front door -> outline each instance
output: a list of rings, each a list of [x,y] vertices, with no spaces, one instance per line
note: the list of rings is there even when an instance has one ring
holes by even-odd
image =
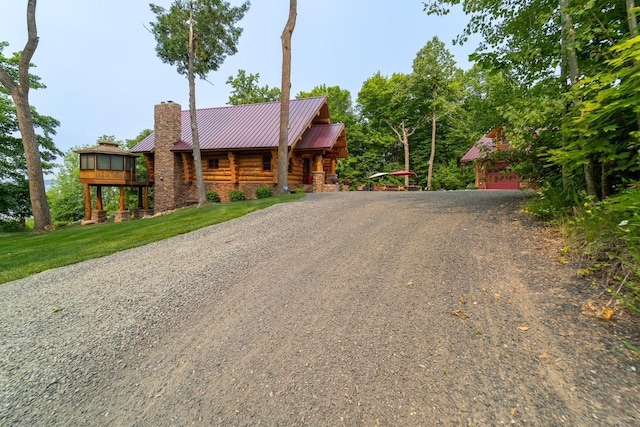
[[[307,158],[303,158],[302,160],[303,166],[303,184],[312,184],[313,180],[311,170],[311,160]]]

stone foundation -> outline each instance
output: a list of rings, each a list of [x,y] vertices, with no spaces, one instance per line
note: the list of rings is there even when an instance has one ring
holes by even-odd
[[[148,209],[136,208],[133,213],[134,217],[134,218],[139,219],[146,216],[153,216],[154,212],[153,209]]]
[[[93,210],[91,214],[91,220],[96,222],[99,223],[106,223],[108,218],[106,210]]]
[[[116,223],[129,221],[131,218],[131,211],[127,210],[123,211],[116,211],[115,213],[114,222],[116,222]]]

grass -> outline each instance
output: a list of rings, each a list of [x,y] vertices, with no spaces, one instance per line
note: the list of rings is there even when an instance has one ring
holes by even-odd
[[[75,224],[50,232],[36,234],[27,232],[17,233],[0,233],[0,284],[32,275],[50,269],[64,266],[100,257],[165,239],[243,216],[249,213],[280,203],[298,200],[305,195],[295,194],[233,203],[207,203],[199,208],[191,207],[177,210],[170,214],[149,219],[84,226]]]

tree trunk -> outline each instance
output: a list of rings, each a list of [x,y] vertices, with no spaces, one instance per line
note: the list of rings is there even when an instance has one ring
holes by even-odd
[[[569,68],[571,86],[578,84],[579,80],[579,72],[577,56],[575,46],[575,39],[574,34],[573,21],[568,9],[568,0],[559,0],[559,5],[562,23],[562,40],[561,44],[565,52]],[[597,183],[595,175],[595,163],[590,156],[587,163],[584,167],[585,186],[588,195],[597,197]],[[579,103],[579,99],[574,102]]]
[[[197,123],[196,109],[195,88],[194,61],[195,51],[194,47],[193,24],[193,13],[191,9],[190,17],[189,40],[188,78],[189,84],[189,99],[190,119],[192,135],[193,155],[195,167],[196,185],[198,196],[198,207],[206,202],[206,197],[205,193],[200,149],[198,128]]]
[[[410,171],[410,151],[408,134],[403,121],[402,128],[403,134],[404,156],[404,167],[405,171]],[[404,181],[404,185],[406,189],[409,185],[409,176],[405,174]]]
[[[437,122],[436,107],[436,102],[437,88],[434,84],[433,91],[433,103],[432,126],[432,131],[431,146],[429,162],[428,171],[427,185],[427,189],[429,192],[432,188],[432,182],[433,164],[435,159],[436,141],[436,126]]]
[[[278,151],[278,181],[277,194],[284,194],[288,185],[288,142],[289,120],[289,112],[291,81],[291,44],[292,34],[294,30],[297,16],[297,0],[290,0],[289,16],[281,36],[283,57],[282,68],[281,95],[280,122],[280,129]]]
[[[29,75],[29,65],[38,44],[37,28],[35,18],[36,0],[29,0],[27,7],[28,40],[20,56],[20,60],[18,65],[19,81],[15,82],[4,68],[0,66],[0,83],[10,92],[16,108],[18,123],[23,145],[27,167],[31,206],[34,219],[34,231],[39,232],[52,227],[51,215],[46,195],[43,173],[41,156],[36,136],[28,98],[30,86]]]
[[[633,37],[636,35],[637,27],[637,20],[635,12],[633,10],[635,7],[635,1],[633,0],[626,0],[627,12],[627,16],[630,33],[631,37]]]

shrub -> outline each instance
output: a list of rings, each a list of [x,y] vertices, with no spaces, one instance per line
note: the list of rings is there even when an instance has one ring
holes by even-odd
[[[256,196],[259,200],[260,199],[271,197],[273,196],[273,192],[270,188],[264,187],[260,187],[256,189]]]
[[[18,220],[2,220],[4,221],[0,221],[0,232],[21,232],[26,231],[24,225]]]
[[[221,200],[218,193],[214,191],[206,191],[205,196],[206,194],[206,200],[210,202],[220,202]]]
[[[294,194],[304,194],[305,192],[303,188],[297,187],[293,190]]]
[[[246,199],[245,196],[244,192],[243,192],[239,190],[233,190],[229,192],[229,198],[231,202],[243,201]]]

